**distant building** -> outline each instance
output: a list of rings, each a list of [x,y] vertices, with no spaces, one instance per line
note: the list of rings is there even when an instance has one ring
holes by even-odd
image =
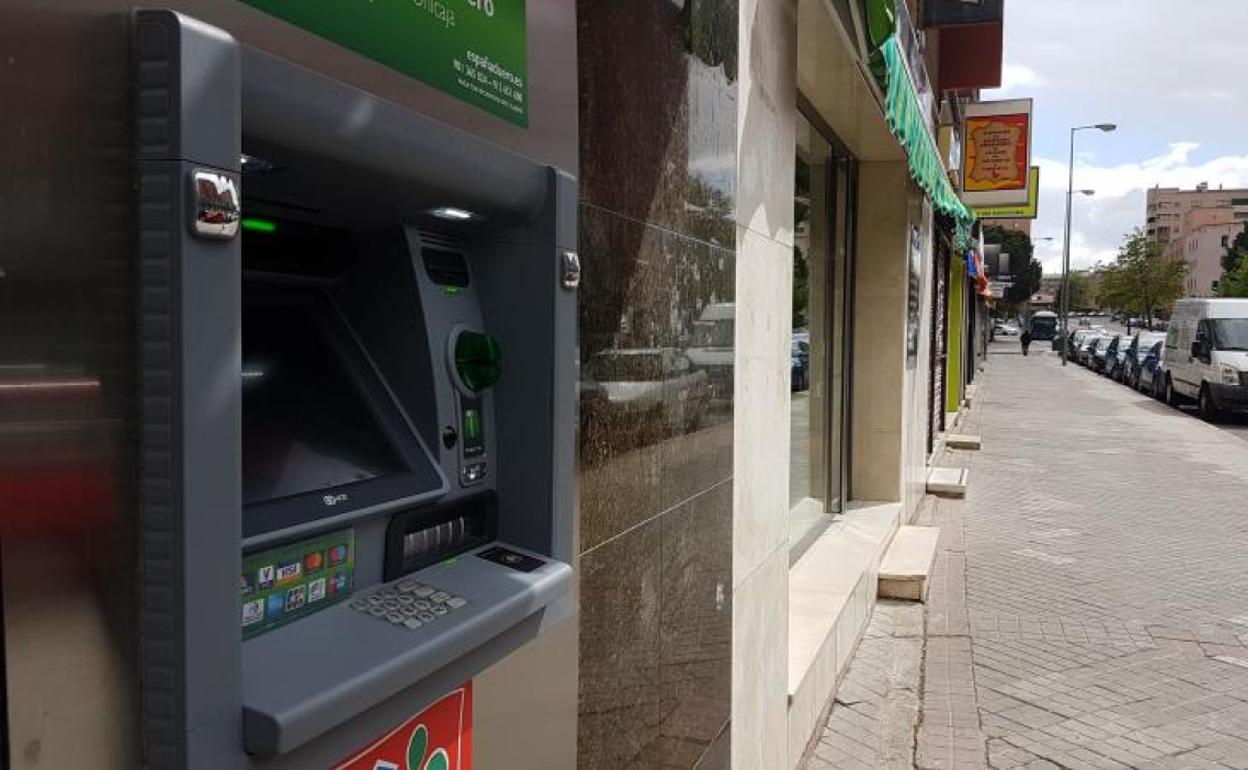
[[[1028,302],[1029,307],[1034,311],[1043,310],[1053,310],[1056,300],[1056,293],[1051,291],[1047,291],[1043,289],[1031,295]]]
[[[1193,190],[1181,190],[1177,188],[1154,188],[1146,192],[1146,236],[1163,247],[1168,258],[1187,263],[1186,295],[1194,297],[1214,296],[1222,272],[1221,259],[1230,243],[1248,222],[1248,189],[1210,189],[1207,183],[1202,183]]]
[[[1207,183],[1201,183],[1193,190],[1182,190],[1178,188],[1164,188],[1156,187],[1146,192],[1146,237],[1164,245],[1177,236],[1182,227],[1182,219],[1191,209],[1230,208],[1234,220],[1248,221],[1248,189],[1210,189]]]
[[[1188,274],[1186,280],[1186,295],[1192,297],[1208,297],[1216,295],[1216,286],[1222,275],[1221,260],[1231,242],[1244,227],[1244,220],[1235,218],[1233,207],[1195,208],[1188,211],[1180,221],[1179,229],[1166,245],[1166,254],[1170,259],[1185,261],[1188,265]]]
[[[1015,231],[1020,232],[1030,237],[1031,234],[1033,219],[995,219],[993,220],[986,220],[984,224],[987,226],[993,226]]]

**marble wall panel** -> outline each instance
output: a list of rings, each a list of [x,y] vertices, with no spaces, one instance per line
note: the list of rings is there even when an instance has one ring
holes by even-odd
[[[722,767],[728,765],[732,626],[731,581],[736,299],[737,0],[637,0],[578,0],[580,111],[581,254],[584,271],[579,298],[581,361],[578,491],[582,554],[578,767]]]
[[[584,268],[580,309],[581,357],[579,480],[582,548],[588,549],[725,481],[732,476],[735,305],[735,253],[633,221],[586,204],[582,208],[581,256]]]
[[[736,181],[736,76],[737,15],[736,0],[692,0],[679,4],[658,0],[622,3],[611,0],[579,0],[578,5],[580,108],[581,194],[584,200],[627,217],[731,248]]]
[[[731,587],[732,481],[726,481],[662,516],[662,560],[660,626],[660,680],[662,685],[664,717],[660,732],[664,751],[654,758],[674,767],[692,767],[727,725],[731,703],[732,600]]]
[[[661,524],[657,518],[582,555],[580,566],[580,654],[577,768],[613,768],[644,767],[643,758],[654,743],[663,719],[661,677]]]

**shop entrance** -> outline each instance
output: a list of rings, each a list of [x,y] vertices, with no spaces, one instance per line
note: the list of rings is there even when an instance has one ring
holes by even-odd
[[[811,109],[803,108],[797,116],[791,355],[790,530],[792,543],[808,542],[827,520],[827,514],[842,512],[848,495],[848,478],[850,328],[857,178],[857,162]]]

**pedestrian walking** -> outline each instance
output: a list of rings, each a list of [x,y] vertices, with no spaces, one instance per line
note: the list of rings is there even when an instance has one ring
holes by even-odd
[[[1024,356],[1028,355],[1029,348],[1032,341],[1032,335],[1028,329],[1024,329],[1020,337],[1022,352]]]

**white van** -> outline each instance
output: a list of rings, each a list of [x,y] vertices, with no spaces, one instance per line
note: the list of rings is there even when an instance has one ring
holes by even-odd
[[[1181,299],[1176,302],[1168,332],[1164,356],[1166,401],[1174,406],[1186,400],[1199,403],[1201,417],[1214,420],[1222,410],[1248,407],[1248,299]]]

